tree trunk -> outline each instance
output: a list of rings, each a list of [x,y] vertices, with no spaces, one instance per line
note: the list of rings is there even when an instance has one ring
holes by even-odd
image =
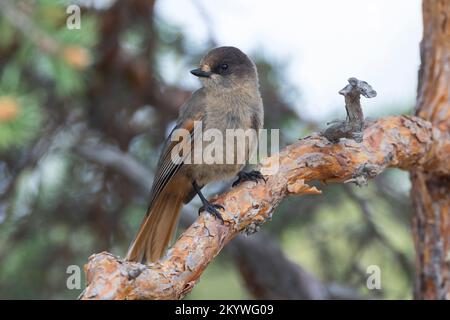
[[[416,169],[411,171],[412,187],[412,196],[415,213],[413,224],[414,239],[417,252],[416,263],[416,280],[414,296],[418,299],[450,299],[450,218],[449,214],[450,202],[450,175],[441,172]],[[441,133],[448,136],[450,132],[450,104],[449,100],[450,76],[450,0],[423,0],[423,38],[421,44],[421,57],[422,61],[419,73],[419,79],[416,115],[432,123],[433,127],[440,129]],[[445,158],[449,158],[450,151],[448,147],[442,150]]]

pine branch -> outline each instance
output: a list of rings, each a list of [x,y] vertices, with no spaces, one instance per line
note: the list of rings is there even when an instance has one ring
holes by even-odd
[[[244,183],[215,198],[213,202],[223,205],[226,210],[222,214],[225,220],[224,224],[207,214],[200,215],[195,223],[182,234],[162,261],[148,265],[127,262],[106,252],[93,255],[85,267],[88,284],[80,299],[180,299],[190,292],[203,272],[211,261],[229,241],[243,231],[250,233],[257,231],[262,224],[271,217],[278,204],[288,195],[316,194],[321,192],[314,187],[310,187],[306,182],[316,180],[327,182],[364,182],[374,177],[389,167],[395,167],[407,170],[415,168],[448,174],[450,170],[448,166],[449,154],[441,151],[450,146],[450,137],[431,127],[430,123],[419,118],[407,116],[394,116],[380,119],[371,123],[365,128],[362,143],[358,143],[353,140],[342,139],[337,143],[333,143],[320,134],[314,134],[283,149],[280,153],[265,159],[259,169],[267,177],[267,182],[256,184],[252,182]],[[275,175],[266,175],[276,163],[281,164]]]

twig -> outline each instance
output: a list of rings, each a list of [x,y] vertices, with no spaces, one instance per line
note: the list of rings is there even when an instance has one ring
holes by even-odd
[[[347,115],[346,121],[334,121],[330,127],[325,130],[324,135],[328,140],[335,142],[342,138],[351,138],[358,142],[362,142],[362,131],[364,127],[364,118],[362,108],[361,109],[360,96],[362,95],[367,98],[374,98],[377,94],[367,82],[359,80],[353,77],[348,79],[349,84],[338,92],[345,97],[345,104]]]

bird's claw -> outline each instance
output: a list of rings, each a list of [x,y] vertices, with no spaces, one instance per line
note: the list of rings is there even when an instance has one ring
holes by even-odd
[[[225,210],[225,209],[222,205],[216,204],[207,203],[200,207],[198,212],[199,214],[204,211],[205,211],[211,214],[218,219],[223,223],[224,222],[223,218],[221,214],[217,209],[220,209]]]
[[[238,178],[237,180],[233,182],[232,186],[234,187],[239,184],[245,181],[253,181],[257,183],[260,181],[258,180],[264,180],[262,181],[266,182],[266,180],[260,171],[254,170],[253,171],[247,172],[242,171],[238,173]]]

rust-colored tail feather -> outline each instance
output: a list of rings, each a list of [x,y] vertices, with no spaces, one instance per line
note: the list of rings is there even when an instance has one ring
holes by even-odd
[[[178,223],[178,219],[183,201],[182,195],[163,191],[157,198],[149,209],[145,218],[141,225],[136,237],[129,249],[126,258],[129,261],[150,263],[158,260],[162,258],[166,249],[173,237]]]

